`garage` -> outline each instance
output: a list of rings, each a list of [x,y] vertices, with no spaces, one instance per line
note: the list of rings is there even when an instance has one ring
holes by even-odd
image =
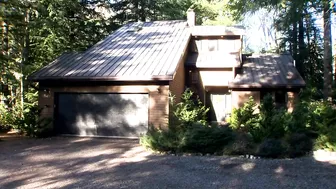
[[[88,136],[105,136],[128,137],[137,137],[141,134],[147,132],[148,128],[148,114],[149,94],[107,93],[56,93],[55,105],[56,105],[54,129],[57,134]]]

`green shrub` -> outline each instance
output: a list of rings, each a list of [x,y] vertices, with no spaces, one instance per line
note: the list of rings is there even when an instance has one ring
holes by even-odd
[[[267,158],[277,158],[282,157],[285,155],[286,149],[282,143],[281,139],[267,138],[259,145],[257,151],[257,155]]]
[[[170,129],[166,130],[156,129],[152,129],[145,135],[140,138],[140,143],[144,146],[152,149],[158,151],[170,152],[175,153],[186,152],[207,154],[208,153],[213,154],[221,151],[225,145],[227,145],[232,139],[232,130],[228,128],[220,127],[208,127],[199,125],[188,129],[184,132],[175,132]]]
[[[212,154],[221,152],[223,149],[223,147],[227,145],[233,138],[233,134],[231,129],[226,127],[212,126],[196,126],[191,129],[187,130],[187,131],[183,137],[183,151],[189,152],[193,152],[205,154],[208,153]]]
[[[172,119],[175,121],[170,121],[168,128],[164,129],[164,130],[151,127],[147,134],[140,138],[140,143],[145,146],[154,150],[177,153],[181,152],[204,153],[215,153],[221,151],[226,144],[232,139],[232,130],[228,128],[216,126],[208,126],[206,120],[206,113],[210,110],[202,104],[199,99],[193,100],[193,94],[191,90],[187,89],[182,96],[181,102],[177,104],[172,104],[173,111],[173,115]]]
[[[255,141],[259,142],[266,138],[282,138],[285,134],[285,133],[290,115],[286,113],[287,112],[283,109],[276,109],[274,101],[271,95],[266,95],[263,100],[260,106],[260,114],[258,122],[259,126],[259,131],[258,131],[256,136],[254,136]]]
[[[4,104],[0,104],[0,130],[5,131],[9,130],[12,128],[16,128],[17,119],[21,117],[22,112],[18,109],[20,108],[16,106],[10,108],[6,107],[5,106]]]
[[[314,148],[315,150],[322,149],[330,151],[332,151],[336,152],[336,131],[334,130],[333,129],[332,133],[324,134],[320,134],[316,140],[314,144]]]
[[[286,111],[282,109],[277,109],[271,95],[266,95],[261,104],[259,108],[259,113],[255,113],[256,105],[251,96],[249,101],[244,104],[244,106],[238,109],[234,109],[231,117],[229,122],[231,127],[236,131],[245,133],[251,135],[254,141],[258,143],[267,138],[282,138],[285,134],[288,123],[290,119],[290,115]]]
[[[334,151],[336,151],[336,107],[328,102],[319,101],[315,101],[310,103],[309,106],[311,114],[311,118],[309,121],[310,126],[311,124],[312,130],[316,132],[318,136],[316,140],[314,145],[314,149],[324,149]]]
[[[289,157],[298,157],[306,155],[313,150],[313,142],[311,138],[304,133],[292,133],[294,134],[290,134],[287,138],[286,141],[288,144],[288,153]]]
[[[235,130],[241,132],[251,132],[251,130],[254,130],[256,126],[258,116],[259,115],[255,114],[256,108],[257,106],[252,97],[250,97],[248,101],[243,105],[243,107],[237,109],[233,109],[232,114],[229,120],[230,127]]]
[[[173,119],[177,120],[177,124],[178,124],[182,127],[181,129],[192,126],[193,124],[198,123],[205,125],[207,124],[207,113],[209,110],[209,108],[206,108],[199,99],[200,98],[193,98],[193,93],[190,89],[186,89],[181,98],[181,102],[180,102],[176,104],[174,102],[170,102],[172,103],[173,113]]]
[[[255,144],[252,137],[249,135],[245,133],[236,133],[233,141],[224,147],[223,153],[226,155],[239,155],[254,154],[255,152]]]
[[[181,151],[181,143],[183,138],[183,134],[181,133],[175,132],[169,129],[167,130],[163,130],[155,128],[152,127],[148,132],[146,135],[140,137],[140,144],[148,148],[152,149],[156,151],[171,152],[176,153]]]
[[[52,120],[47,118],[40,118],[41,109],[39,109],[36,105],[32,105],[32,106],[27,105],[24,110],[22,118],[17,118],[16,123],[16,128],[26,135],[28,136],[35,137],[47,137],[51,135],[52,133],[52,129],[53,129],[51,124]]]

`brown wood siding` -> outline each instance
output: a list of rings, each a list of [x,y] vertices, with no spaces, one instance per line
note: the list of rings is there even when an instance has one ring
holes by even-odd
[[[240,52],[241,48],[241,40],[239,39],[224,39],[219,38],[215,39],[192,39],[190,50],[192,52],[197,52],[201,53],[202,52],[214,52],[216,51],[228,53],[235,52]]]
[[[123,85],[121,86],[98,86],[94,87],[92,86],[88,87],[82,86],[78,86],[70,87],[72,86],[64,87],[54,87],[50,88],[47,86],[40,86],[41,90],[39,94],[39,107],[42,108],[41,117],[45,117],[54,118],[54,112],[55,104],[54,106],[55,98],[55,93],[117,93],[149,93],[149,124],[156,127],[160,126],[163,127],[167,125],[168,121],[168,109],[169,111],[168,96],[169,92],[168,91],[169,87],[166,85],[146,85],[148,86],[140,85]]]
[[[232,98],[232,107],[234,108],[238,108],[243,106],[245,102],[247,102],[251,96],[252,96],[254,100],[257,104],[258,105],[260,105],[260,92],[258,91],[233,91],[231,92]]]

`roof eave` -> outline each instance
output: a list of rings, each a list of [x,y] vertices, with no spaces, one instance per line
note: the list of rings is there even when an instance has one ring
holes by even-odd
[[[140,77],[142,76],[136,77],[39,77],[37,78],[31,77],[27,79],[32,82],[53,81],[137,81],[141,82],[146,81],[170,81],[174,78],[172,77],[174,76],[168,75],[164,76],[158,76]]]
[[[275,89],[280,88],[291,89],[295,89],[302,88],[306,87],[306,84],[295,84],[297,85],[291,84],[286,84],[288,85],[280,84],[275,85],[265,84],[232,84],[232,83],[228,85],[228,88],[233,89]]]

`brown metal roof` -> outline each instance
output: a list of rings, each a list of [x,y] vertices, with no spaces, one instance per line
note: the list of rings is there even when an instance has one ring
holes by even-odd
[[[83,53],[67,53],[62,55],[50,64],[40,70],[29,76],[29,79],[34,81],[49,80],[116,80],[125,81],[134,80],[138,81],[157,80],[171,80],[174,74],[178,63],[186,49],[190,38],[190,33],[189,29],[186,25],[186,21],[156,21],[143,23],[142,28],[138,31],[130,31],[139,23],[129,23],[119,29]]]
[[[218,52],[212,52],[194,53],[190,53],[187,58],[186,63],[187,66],[195,66],[198,68],[226,68],[239,67],[240,65],[240,56],[239,52],[235,53],[230,53],[220,52],[216,51]]]
[[[303,87],[306,85],[305,82],[298,72],[293,63],[293,58],[289,55],[282,55],[268,54],[266,55],[254,55],[246,60],[243,65],[242,69],[242,73],[237,75],[233,81],[229,83],[229,88],[276,88],[283,87],[288,88]]]

